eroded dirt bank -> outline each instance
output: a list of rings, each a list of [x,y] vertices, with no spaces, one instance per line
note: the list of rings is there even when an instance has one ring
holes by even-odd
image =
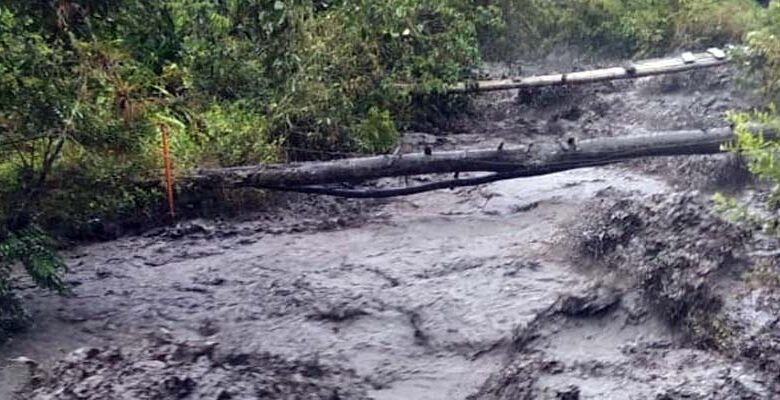
[[[744,256],[757,243],[709,212],[705,194],[676,195],[677,190],[742,180],[739,174],[712,172],[735,170],[720,158],[659,160],[620,167],[589,169],[372,203],[291,196],[292,207],[248,222],[197,221],[135,237],[79,248],[69,254],[74,297],[62,298],[29,290],[27,301],[38,326],[0,347],[0,398],[43,399],[239,399],[262,398],[359,399],[510,399],[769,398],[778,393],[773,377],[772,328],[778,317],[770,305],[774,290],[751,291],[742,276],[753,265]],[[722,112],[750,104],[733,90],[727,68],[704,72],[529,94],[494,94],[481,98],[474,115],[453,124],[458,134],[407,133],[408,149],[428,145],[435,148],[478,147],[577,136],[619,135],[652,130],[720,126]],[[576,249],[583,237],[596,239],[596,253]],[[651,252],[668,255],[665,269],[653,263]],[[39,366],[5,360],[21,356],[37,361]],[[683,317],[668,318],[669,310],[678,310]],[[567,69],[559,55],[555,67]],[[697,318],[705,310],[716,317]],[[723,335],[708,336],[723,326]]]

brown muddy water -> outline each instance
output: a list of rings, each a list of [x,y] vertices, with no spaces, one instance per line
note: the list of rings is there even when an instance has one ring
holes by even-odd
[[[631,268],[605,267],[602,262],[572,252],[571,238],[578,236],[579,223],[603,203],[628,199],[643,204],[656,204],[677,191],[707,187],[721,164],[718,157],[665,159],[619,167],[593,168],[376,202],[359,202],[291,195],[288,206],[247,221],[194,221],[142,235],[73,249],[68,255],[73,296],[65,298],[26,288],[25,299],[37,326],[0,346],[0,399],[455,399],[605,399],[772,398],[778,395],[771,348],[750,345],[739,351],[693,341],[683,322],[672,323],[631,277]],[[750,106],[747,97],[735,90],[729,68],[536,93],[531,97],[513,92],[481,96],[472,115],[452,122],[456,134],[408,132],[405,137],[409,151],[424,144],[439,148],[480,147],[555,139],[568,135],[583,137],[629,134],[655,130],[721,126],[725,110]],[[719,283],[714,291],[727,300],[722,312],[739,322],[741,343],[771,334],[777,315],[772,307],[757,307],[775,294],[745,290],[743,280],[699,274]],[[698,222],[686,225],[677,221],[666,228],[681,232],[708,235]],[[7,360],[22,356],[36,361],[37,366]],[[553,60],[555,68],[568,69],[560,54]]]

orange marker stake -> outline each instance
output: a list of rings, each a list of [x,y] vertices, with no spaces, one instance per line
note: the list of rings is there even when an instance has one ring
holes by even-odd
[[[166,125],[160,124],[160,129],[162,137],[162,150],[164,166],[164,174],[167,198],[170,213],[172,220],[175,216],[173,186],[172,163],[171,163],[168,138],[168,129]]]

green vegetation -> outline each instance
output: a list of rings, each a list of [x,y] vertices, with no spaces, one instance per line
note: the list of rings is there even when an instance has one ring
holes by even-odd
[[[756,85],[768,103],[776,104],[780,95],[780,2],[774,0],[769,4],[767,12],[763,13],[760,18],[760,28],[747,33],[746,39],[749,49],[743,56],[748,67],[748,73],[756,79]]]
[[[736,140],[727,149],[744,157],[751,172],[759,179],[773,185],[766,202],[766,212],[754,212],[734,199],[717,194],[715,199],[720,208],[732,218],[750,223],[757,229],[773,234],[780,232],[780,226],[777,219],[771,215],[780,207],[780,163],[777,158],[780,142],[769,140],[749,129],[751,124],[759,124],[780,130],[780,117],[777,110],[777,103],[780,98],[780,2],[772,0],[765,13],[761,14],[758,20],[759,27],[747,34],[745,42],[749,46],[738,55],[746,66],[747,78],[763,97],[766,103],[765,109],[748,112],[737,112],[729,114],[729,120],[735,126]]]
[[[294,158],[316,158],[318,150],[381,152],[393,149],[399,131],[419,116],[422,105],[395,84],[410,81],[430,90],[465,77],[480,61],[476,33],[496,23],[492,8],[475,6],[466,0],[369,2],[363,1],[321,2],[241,0],[221,2],[207,1],[98,0],[49,2],[11,1],[0,7],[2,61],[0,68],[0,179],[1,219],[16,218],[21,203],[23,218],[35,220],[49,228],[66,224],[82,225],[91,219],[116,220],[126,212],[154,214],[149,201],[158,202],[159,193],[142,196],[133,183],[159,179],[161,125],[171,132],[171,146],[177,172],[197,167],[228,166],[285,160],[291,153]],[[103,196],[89,200],[82,196],[97,192]]]
[[[13,295],[12,290],[8,277],[11,273],[10,269],[16,263],[21,263],[31,278],[38,286],[64,293],[68,291],[58,275],[66,268],[57,254],[52,249],[52,244],[46,235],[38,229],[32,227],[16,232],[6,232],[3,240],[0,244],[0,342],[8,333],[26,328],[29,320],[19,300]]]
[[[767,210],[773,211],[780,207],[780,163],[777,159],[777,153],[780,149],[780,142],[765,139],[762,134],[758,134],[750,128],[757,124],[780,130],[780,124],[774,104],[770,102],[765,111],[741,112],[730,113],[728,118],[734,127],[736,139],[733,143],[724,147],[729,151],[738,154],[746,160],[748,169],[757,178],[772,185],[772,189],[766,199]],[[764,231],[771,234],[777,234],[780,227],[776,219],[765,213],[755,212],[733,198],[727,197],[721,194],[716,194],[714,199],[719,209],[731,219],[752,225],[755,229]],[[761,86],[760,90],[766,93],[766,86]]]
[[[12,269],[23,266],[40,286],[64,291],[56,275],[64,266],[50,249],[56,247],[47,236],[73,238],[100,236],[116,226],[140,226],[158,220],[165,207],[159,180],[161,176],[161,128],[169,131],[176,174],[199,168],[314,159],[340,152],[384,153],[393,150],[403,129],[459,111],[467,102],[436,94],[441,85],[469,78],[484,58],[508,60],[519,54],[540,53],[562,43],[622,55],[663,52],[674,46],[736,42],[749,30],[757,31],[747,39],[757,50],[751,59],[772,92],[777,84],[777,42],[773,34],[778,6],[767,17],[752,0],[391,0],[383,1],[349,0],[317,1],[283,0],[7,0],[0,4],[0,338],[22,311],[12,296],[9,279]],[[396,84],[415,84],[415,95]]]
[[[759,26],[762,9],[755,0],[571,0],[564,1],[535,0],[497,0],[492,3],[501,10],[505,20],[504,28],[495,36],[489,38],[490,45],[486,50],[488,58],[501,59],[527,53],[543,53],[556,46],[563,44],[581,47],[595,52],[622,56],[662,54],[672,48],[687,46],[709,46],[740,42],[746,33]]]

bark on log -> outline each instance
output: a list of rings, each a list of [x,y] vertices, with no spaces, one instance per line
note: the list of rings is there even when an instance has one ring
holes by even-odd
[[[495,172],[496,175],[461,181],[473,185],[496,180],[541,175],[584,167],[601,166],[643,157],[721,153],[721,146],[734,138],[733,129],[726,127],[707,130],[694,130],[661,132],[644,135],[590,139],[577,142],[548,142],[509,148],[436,152],[429,155],[419,153],[358,158],[324,162],[314,162],[207,170],[189,178],[193,180],[205,180],[229,187],[250,187],[297,191],[312,193],[335,194],[331,189],[310,186],[340,183],[357,183],[381,178],[442,173],[475,172]],[[778,131],[755,125],[753,131],[762,133],[766,139],[778,139]],[[430,184],[430,190],[453,186],[463,186],[456,181]],[[420,193],[415,188],[404,191],[388,192],[388,196]],[[349,195],[351,191],[341,191],[343,195]],[[378,197],[357,195],[349,197]]]
[[[724,56],[720,50],[713,49],[708,52],[693,54],[692,62],[687,62],[681,57],[647,60],[627,64],[623,66],[595,70],[574,72],[563,74],[559,73],[540,76],[520,77],[498,80],[487,80],[455,84],[444,89],[445,93],[457,94],[528,88],[535,88],[547,86],[574,85],[605,81],[636,78],[687,71],[696,69],[711,68],[729,63],[730,59]]]

